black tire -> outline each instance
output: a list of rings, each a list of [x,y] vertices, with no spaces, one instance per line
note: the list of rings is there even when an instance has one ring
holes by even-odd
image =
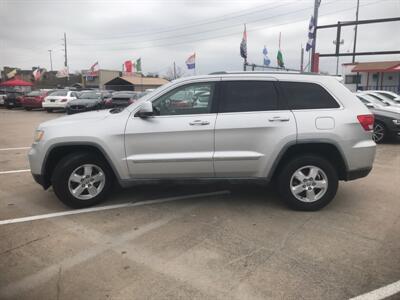
[[[337,172],[333,165],[327,160],[317,155],[309,154],[296,157],[287,162],[281,170],[278,176],[278,189],[283,201],[292,209],[304,211],[315,211],[324,207],[332,201],[336,194],[338,186],[338,177]],[[321,198],[313,202],[305,202],[295,197],[291,190],[292,178],[297,170],[304,168],[307,170],[306,166],[314,166],[322,170],[328,183],[328,186]],[[310,188],[304,182],[303,187]],[[315,188],[316,193],[322,190]],[[306,189],[303,193],[307,193]],[[301,198],[301,195],[297,196]]]
[[[50,113],[54,111],[53,110],[52,108],[46,108],[46,110],[45,108],[46,112]]]
[[[72,208],[83,208],[92,206],[102,201],[108,194],[113,184],[113,174],[107,162],[103,158],[96,154],[85,152],[77,152],[68,155],[61,160],[56,166],[53,172],[51,180],[54,191],[56,195],[63,203]],[[101,168],[104,174],[105,178],[104,188],[93,198],[84,200],[77,198],[70,192],[69,185],[69,178],[76,169],[85,164],[91,164]],[[87,194],[88,190],[86,190]]]
[[[387,137],[387,132],[386,128],[384,124],[378,121],[377,120],[374,124],[373,131],[373,139],[377,144],[381,143],[385,141]]]
[[[23,108],[27,111],[31,111],[33,109],[29,107],[25,107]]]

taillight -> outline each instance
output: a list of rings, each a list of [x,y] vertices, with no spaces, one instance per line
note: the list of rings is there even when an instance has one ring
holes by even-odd
[[[62,99],[61,102],[67,102],[69,100],[67,99]]]
[[[370,114],[366,115],[358,115],[357,118],[360,124],[363,128],[363,129],[367,131],[371,131],[373,130],[374,120],[374,115]]]

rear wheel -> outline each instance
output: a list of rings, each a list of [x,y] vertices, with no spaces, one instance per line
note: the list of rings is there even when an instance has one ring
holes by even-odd
[[[82,208],[91,206],[96,204],[103,200],[109,192],[112,185],[113,175],[107,163],[100,157],[91,153],[80,152],[78,153],[73,153],[67,156],[60,161],[55,168],[51,180],[54,191],[58,198],[65,204],[73,208]]]
[[[23,108],[27,111],[31,111],[33,109],[29,107],[25,107]]]
[[[373,140],[377,143],[381,143],[385,140],[386,136],[386,129],[384,125],[380,122],[376,122],[374,123],[373,132]]]
[[[333,199],[336,194],[338,186],[338,177],[337,172],[330,162],[322,157],[316,156],[310,154],[297,157],[289,161],[283,168],[278,177],[278,185],[280,194],[282,198],[288,206],[296,210],[311,211],[319,210],[328,204]]]

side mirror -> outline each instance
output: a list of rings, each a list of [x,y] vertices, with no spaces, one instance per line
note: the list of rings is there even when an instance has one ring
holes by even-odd
[[[136,116],[142,118],[146,118],[154,115],[153,109],[152,102],[148,101],[145,101],[141,106],[139,110],[135,115]]]

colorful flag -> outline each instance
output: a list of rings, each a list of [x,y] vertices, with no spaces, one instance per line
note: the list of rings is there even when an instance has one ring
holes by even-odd
[[[132,73],[132,69],[133,65],[132,66],[132,61],[128,60],[129,61],[125,61],[124,64],[125,68],[125,72],[130,73]]]
[[[195,69],[195,53],[190,56],[188,58],[185,63],[186,63],[188,69]]]
[[[99,69],[99,65],[98,61],[94,63],[90,68],[90,70],[88,75],[92,77],[94,77],[98,76]]]
[[[140,58],[136,60],[136,71],[137,73],[141,73],[142,71],[141,62],[141,58]]]
[[[281,50],[278,50],[277,57],[277,63],[280,68],[284,68],[283,54],[282,54]]]
[[[69,76],[69,74],[68,67],[64,67],[64,68],[58,71],[56,75],[57,78],[64,78]]]
[[[269,66],[271,62],[271,61],[268,56],[268,52],[266,46],[264,46],[263,52],[264,58],[263,63],[265,66]]]
[[[40,80],[41,76],[41,72],[39,67],[37,68],[33,71],[34,80],[36,81]]]
[[[247,38],[246,25],[244,25],[244,30],[242,40],[240,46],[240,54],[242,58],[247,59]]]
[[[307,44],[306,45],[306,51],[308,52],[313,47],[314,43],[315,25],[314,18],[312,15],[309,23],[308,40]]]
[[[7,78],[9,78],[9,79],[13,77],[17,74],[17,69],[15,69],[11,71],[6,74]]]

